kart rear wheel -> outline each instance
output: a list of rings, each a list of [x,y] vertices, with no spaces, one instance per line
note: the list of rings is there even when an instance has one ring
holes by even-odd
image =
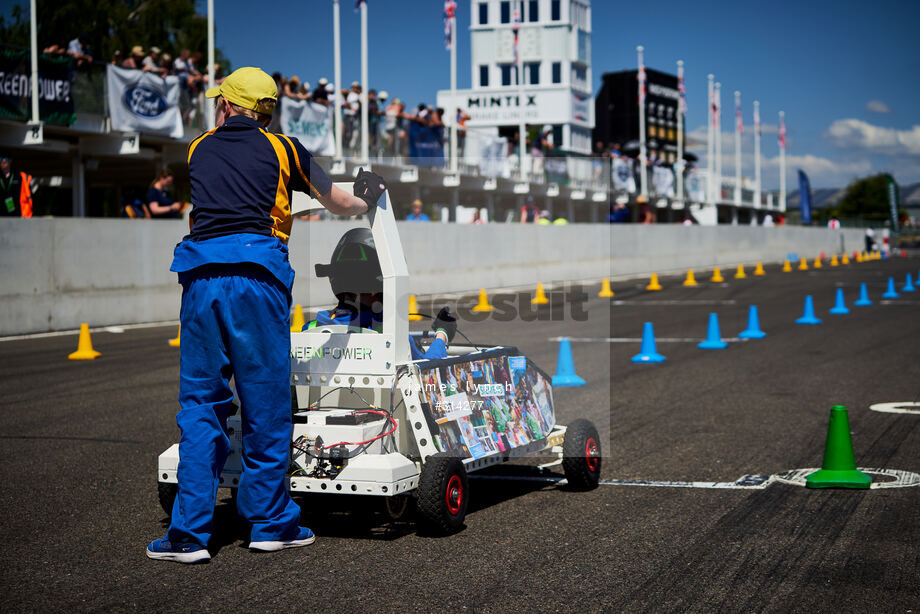
[[[160,505],[166,514],[171,517],[174,502],[177,495],[178,485],[174,483],[158,482],[158,496]]]
[[[577,490],[591,490],[598,486],[601,469],[601,450],[600,439],[596,428],[590,421],[583,419],[577,419],[567,426],[563,444],[563,470],[570,486]]]
[[[440,535],[450,534],[462,528],[468,501],[468,480],[464,465],[460,459],[445,452],[441,452],[428,457],[423,466],[417,491],[418,522],[421,529]]]

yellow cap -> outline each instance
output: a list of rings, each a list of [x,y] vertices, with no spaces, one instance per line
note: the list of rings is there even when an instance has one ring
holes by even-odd
[[[256,67],[244,67],[236,70],[227,77],[217,86],[210,88],[206,91],[206,97],[211,98],[222,96],[230,102],[241,107],[265,114],[271,114],[277,101],[277,87],[274,81],[267,73]],[[268,99],[272,103],[266,103]]]

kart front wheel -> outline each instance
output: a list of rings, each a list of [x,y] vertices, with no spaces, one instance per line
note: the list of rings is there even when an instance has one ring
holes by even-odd
[[[570,486],[577,490],[591,490],[598,486],[601,469],[601,450],[600,439],[596,428],[590,421],[583,419],[577,419],[567,426],[563,444],[563,470]]]
[[[468,503],[468,480],[464,465],[460,459],[445,452],[441,452],[428,457],[423,466],[417,491],[417,503],[418,521],[420,528],[438,534],[445,535],[456,531],[462,527]]]

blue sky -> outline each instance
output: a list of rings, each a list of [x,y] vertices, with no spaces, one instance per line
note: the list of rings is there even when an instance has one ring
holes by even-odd
[[[774,2],[770,3],[725,2],[712,3],[660,0],[653,4],[615,0],[593,0],[592,62],[596,92],[602,73],[636,67],[635,45],[645,45],[647,66],[675,72],[678,58],[685,61],[688,97],[688,131],[705,139],[706,111],[706,75],[712,71],[723,86],[724,173],[733,173],[733,90],[741,90],[746,124],[752,123],[752,100],[759,99],[765,131],[775,130],[778,110],[786,110],[790,187],[796,167],[808,171],[815,187],[842,186],[855,177],[881,171],[892,171],[901,183],[920,181],[920,39],[917,35],[920,3],[911,0]],[[274,1],[269,15],[254,27],[252,3],[218,0],[216,11],[217,40],[235,66],[255,64],[314,82],[321,76],[332,77],[332,0]],[[434,101],[436,90],[449,87],[449,54],[443,49],[442,0],[369,0],[370,85],[413,103]],[[359,35],[361,22],[350,0],[342,0],[343,81],[349,82],[360,77]],[[469,87],[469,0],[459,0],[459,87]],[[776,134],[763,135],[764,179],[766,187],[778,187]],[[744,173],[753,174],[753,136],[748,128],[742,148]]]
[[[675,72],[677,59],[685,60],[689,109],[686,128],[692,137],[699,137],[705,155],[706,75],[712,71],[723,86],[724,173],[733,173],[733,90],[741,90],[746,124],[743,169],[749,176],[753,165],[752,100],[759,99],[765,131],[763,146],[765,187],[778,187],[776,131],[777,111],[784,109],[787,120],[790,187],[796,167],[808,171],[815,187],[843,186],[854,177],[890,170],[902,184],[920,180],[920,3],[913,0],[826,0],[754,2],[695,2],[660,0],[654,4],[616,0],[593,0],[592,60],[596,92],[602,73],[636,67],[635,45],[644,44],[648,67]],[[215,0],[217,43],[235,66],[254,65],[315,82],[322,76],[333,79],[332,0],[280,0],[256,4],[234,0]],[[449,54],[443,47],[442,0],[369,0],[370,85],[414,104],[435,101],[435,91],[449,87]],[[342,0],[343,82],[360,79],[359,19],[352,0]],[[458,0],[459,42],[459,87],[470,86],[469,47],[470,0]],[[197,0],[202,13],[207,3]]]

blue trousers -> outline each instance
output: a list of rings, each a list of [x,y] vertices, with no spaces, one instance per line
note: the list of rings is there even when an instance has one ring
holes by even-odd
[[[179,446],[178,491],[167,536],[171,542],[191,542],[206,547],[213,530],[213,520],[219,477],[230,449],[226,421],[233,409],[229,379],[233,375],[241,403],[243,470],[238,489],[237,512],[251,524],[251,541],[292,539],[299,531],[300,508],[291,498],[286,486],[292,430],[289,373],[289,291],[272,274],[254,265],[225,265],[198,269],[179,275],[183,288],[181,312],[181,356],[178,425],[182,433]]]

